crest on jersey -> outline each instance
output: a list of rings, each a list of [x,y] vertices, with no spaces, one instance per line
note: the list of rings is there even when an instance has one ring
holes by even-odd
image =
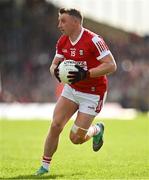
[[[84,53],[82,49],[80,49],[79,52],[80,55],[82,56]]]

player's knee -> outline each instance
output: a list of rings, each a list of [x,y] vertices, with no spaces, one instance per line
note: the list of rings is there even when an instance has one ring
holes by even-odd
[[[60,123],[54,122],[52,122],[50,131],[54,134],[58,134],[62,131],[63,127]]]
[[[87,130],[79,127],[74,124],[71,130],[70,135],[70,139],[73,144],[81,144],[85,142],[85,136],[87,132]]]
[[[83,139],[81,139],[78,135],[71,132],[70,135],[70,139],[73,144],[82,144],[83,143]]]
[[[75,134],[70,133],[70,139],[73,144],[79,144],[78,138],[74,135]]]

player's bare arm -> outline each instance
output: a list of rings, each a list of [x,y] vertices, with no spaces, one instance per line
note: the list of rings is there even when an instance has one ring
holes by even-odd
[[[55,57],[51,65],[50,70],[51,75],[56,77],[59,82],[61,82],[59,75],[59,68],[58,68],[62,60],[62,58],[56,57]]]
[[[62,60],[62,58],[55,57],[53,60],[49,70],[50,70],[51,75],[54,76],[54,71],[55,69]]]
[[[110,74],[116,71],[117,67],[114,57],[113,58],[112,54],[109,54],[100,60],[101,64],[98,66],[89,70],[90,74],[90,77],[93,78],[101,76]]]

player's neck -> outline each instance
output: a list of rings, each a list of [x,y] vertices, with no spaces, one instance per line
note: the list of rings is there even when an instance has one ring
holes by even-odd
[[[79,36],[82,30],[82,26],[81,26],[77,28],[69,37],[72,42],[76,41],[76,40]]]

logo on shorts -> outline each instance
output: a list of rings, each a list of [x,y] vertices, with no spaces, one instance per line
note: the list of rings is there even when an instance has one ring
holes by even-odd
[[[92,110],[96,109],[92,106],[88,106],[89,109],[94,109]]]

